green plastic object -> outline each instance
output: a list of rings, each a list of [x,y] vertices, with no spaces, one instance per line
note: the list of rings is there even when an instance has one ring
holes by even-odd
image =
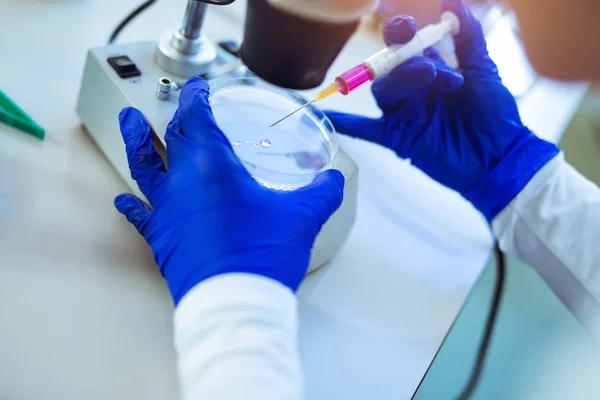
[[[45,138],[45,130],[34,121],[2,91],[0,89],[0,121],[19,130],[30,134],[42,140]]]

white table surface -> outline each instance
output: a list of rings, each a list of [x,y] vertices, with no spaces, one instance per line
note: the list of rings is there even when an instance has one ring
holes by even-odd
[[[0,0],[0,87],[47,130],[47,139],[42,142],[0,124],[0,395],[1,399],[88,400],[102,399],[123,400],[178,399],[172,336],[172,302],[145,243],[112,206],[113,197],[128,189],[89,137],[81,130],[74,110],[87,48],[103,45],[113,27],[137,2],[133,0],[94,0],[66,1]],[[342,145],[360,166],[359,205],[356,224],[345,247],[330,264],[310,275],[300,289],[300,344],[308,399],[399,399],[411,397],[488,260],[491,241],[485,222],[466,202],[385,150],[357,140],[341,138]],[[120,41],[156,39],[165,29],[180,21],[185,0],[161,1],[124,31]],[[210,12],[205,29],[211,37],[240,39],[239,6]],[[332,72],[361,59],[380,44],[359,34],[345,49]],[[369,95],[336,99],[325,106],[376,115],[377,109]],[[573,104],[561,109],[569,119],[585,90],[568,84],[559,88],[573,91]],[[558,137],[565,123],[541,132]],[[531,122],[544,125],[532,112]]]

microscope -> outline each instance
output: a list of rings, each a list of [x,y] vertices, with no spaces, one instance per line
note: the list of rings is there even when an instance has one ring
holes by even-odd
[[[131,178],[118,122],[118,115],[122,108],[130,106],[142,111],[153,131],[155,148],[165,158],[164,132],[178,105],[179,89],[190,76],[200,76],[209,82],[218,79],[252,76],[283,89],[300,90],[316,88],[324,81],[327,71],[349,38],[357,29],[361,16],[372,10],[376,0],[248,0],[243,42],[239,48],[227,42],[216,45],[201,32],[207,5],[224,6],[235,0],[188,0],[181,27],[166,32],[156,41],[148,41],[93,48],[88,51],[76,110],[84,127],[120,175],[137,195],[143,197],[135,181]],[[343,204],[324,226],[314,245],[309,271],[316,269],[330,260],[345,242],[356,218],[358,168],[343,150],[339,148],[336,168],[342,172],[346,180]]]

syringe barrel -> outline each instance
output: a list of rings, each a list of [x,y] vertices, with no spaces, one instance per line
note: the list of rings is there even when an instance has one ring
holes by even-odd
[[[434,45],[443,39],[449,33],[458,34],[460,26],[458,18],[452,12],[445,12],[442,16],[440,23],[427,26],[418,31],[413,39],[407,43],[402,45],[393,45],[384,49],[365,60],[365,64],[368,64],[373,73],[374,77],[381,76],[414,57],[421,55],[425,49]]]

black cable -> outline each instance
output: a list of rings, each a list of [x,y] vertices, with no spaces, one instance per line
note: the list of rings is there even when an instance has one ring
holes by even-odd
[[[498,243],[496,243],[494,249],[497,273],[496,282],[488,316],[483,335],[481,340],[476,359],[469,381],[458,398],[460,400],[466,400],[470,398],[474,392],[479,382],[484,366],[488,352],[489,347],[497,319],[499,307],[502,299],[504,288],[506,273],[506,265],[505,256],[499,247]]]
[[[113,31],[108,41],[108,44],[113,44],[121,32],[131,21],[148,8],[154,4],[158,0],[147,0],[132,11],[126,18],[122,20],[119,24]]]
[[[154,4],[158,0],[147,0],[136,8],[123,20],[119,24],[113,31],[108,41],[108,45],[114,43],[121,32],[128,24],[140,14]],[[206,4],[223,6],[232,4],[236,0],[198,0]]]

